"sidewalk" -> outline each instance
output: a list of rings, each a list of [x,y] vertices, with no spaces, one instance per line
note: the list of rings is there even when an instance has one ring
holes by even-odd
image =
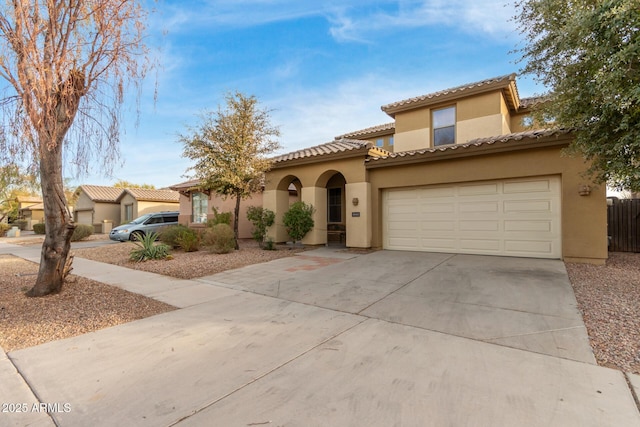
[[[323,248],[288,258],[225,272],[196,280],[180,280],[76,258],[73,272],[159,299],[184,308],[88,334],[16,351],[0,359],[0,400],[7,403],[20,398],[26,403],[59,403],[61,409],[45,418],[38,412],[0,418],[0,425],[56,425],[65,427],[127,425],[154,426],[264,425],[407,426],[474,425],[485,426],[640,426],[640,414],[622,372],[587,363],[436,331],[419,323],[430,319],[418,303],[426,291],[443,319],[453,315],[453,303],[440,299],[444,288],[433,287],[440,280],[458,274],[460,291],[450,296],[467,298],[459,307],[480,307],[471,299],[478,275],[485,287],[496,281],[480,270],[486,259],[438,254],[387,252],[359,255]],[[15,253],[20,256],[39,259],[39,248],[19,248],[0,243],[0,253]],[[391,296],[400,296],[415,303],[400,306],[401,312],[386,311],[398,306]],[[520,271],[514,295],[531,286]],[[291,299],[283,299],[274,286],[285,283]],[[344,311],[316,306],[317,294],[325,306],[341,307]],[[640,386],[639,376],[628,376],[636,391]],[[518,263],[505,259],[491,259],[509,264],[517,273]],[[373,318],[376,312],[387,313],[388,319]],[[509,307],[514,316],[527,314]],[[488,287],[478,297],[487,298]]]

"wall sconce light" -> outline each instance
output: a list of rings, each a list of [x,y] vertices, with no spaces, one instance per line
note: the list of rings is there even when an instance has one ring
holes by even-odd
[[[353,205],[356,206],[359,204],[359,199],[357,198],[353,198],[352,201]]]
[[[579,187],[578,191],[580,196],[586,196],[590,195],[591,191],[591,187],[590,186],[585,184],[580,184]]]

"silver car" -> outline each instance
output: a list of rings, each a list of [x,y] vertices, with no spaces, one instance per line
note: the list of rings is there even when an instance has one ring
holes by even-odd
[[[135,219],[127,224],[121,225],[112,229],[109,235],[111,240],[124,242],[130,240],[138,240],[147,234],[154,232],[158,233],[165,227],[178,224],[178,211],[161,212],[145,214]]]

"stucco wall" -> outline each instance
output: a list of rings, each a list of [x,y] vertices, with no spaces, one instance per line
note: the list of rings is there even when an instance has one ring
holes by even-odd
[[[138,217],[148,213],[160,212],[165,211],[179,211],[179,203],[164,202],[144,201],[137,201],[137,213],[136,211],[136,207],[134,204],[134,217]]]
[[[607,256],[607,218],[605,188],[596,186],[584,179],[580,173],[586,169],[583,159],[561,156],[561,147],[540,148],[447,160],[436,161],[382,168],[369,169],[369,175],[371,184],[372,212],[372,247],[382,247],[382,190],[390,188],[466,182],[546,175],[560,175],[562,183],[562,248],[563,258],[568,261],[603,263]],[[583,183],[593,186],[590,196],[579,196],[578,189]]]
[[[246,216],[246,213],[249,206],[262,206],[262,193],[255,193],[249,198],[242,200],[240,206],[239,229],[239,238],[252,238],[251,233],[253,226]],[[225,199],[219,195],[213,193],[209,195],[208,208],[208,218],[211,219],[214,217],[213,206],[220,212],[231,212],[232,216],[235,209],[235,198],[229,197]],[[184,225],[195,227],[204,227],[204,224],[196,224],[192,223],[192,212],[191,199],[188,195],[180,194],[180,202],[178,207],[164,210],[179,210],[179,222]]]

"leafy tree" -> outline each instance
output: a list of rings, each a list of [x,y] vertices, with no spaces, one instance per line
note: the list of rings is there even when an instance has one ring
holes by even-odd
[[[640,10],[638,0],[581,0],[568,2],[559,0],[524,0],[516,2],[517,14],[516,19],[526,40],[526,45],[519,49],[525,64],[523,71],[534,75],[536,79],[552,91],[548,102],[540,103],[539,118],[552,118],[557,126],[575,130],[575,143],[570,148],[592,162],[590,172],[597,181],[610,183],[619,188],[640,191]]]
[[[264,174],[271,167],[271,160],[267,157],[280,147],[279,143],[273,138],[279,136],[279,130],[271,125],[269,111],[259,108],[257,99],[253,96],[246,96],[239,92],[226,94],[226,106],[223,108],[219,106],[216,112],[205,112],[201,117],[201,122],[198,126],[189,128],[188,134],[179,136],[184,146],[183,156],[195,161],[195,165],[190,168],[201,182],[201,187],[213,190],[225,197],[230,196],[235,197],[236,202],[234,212],[234,232],[237,248],[240,200],[248,197],[260,188]]]
[[[6,218],[9,220],[15,220],[18,214],[18,205],[17,198],[20,196],[37,196],[39,189],[39,185],[36,176],[20,170],[18,166],[14,164],[9,164],[4,166],[0,166],[0,223]]]
[[[87,171],[92,159],[99,160],[106,168],[110,161],[118,158],[120,111],[128,83],[140,83],[149,64],[139,59],[147,54],[142,40],[146,15],[139,0],[67,0],[63,1],[9,1],[0,3],[0,77],[8,83],[5,97],[0,104],[0,163],[7,163],[11,157],[32,164],[39,172],[44,204],[46,233],[42,249],[39,271],[34,287],[28,292],[28,296],[39,296],[61,291],[74,225],[66,201],[62,176],[63,157],[67,165],[75,165],[80,173]]]
[[[297,241],[301,241],[304,237],[314,226],[313,213],[315,212],[315,208],[311,205],[301,201],[292,204],[287,212],[284,213],[283,218],[283,223],[285,226],[289,235],[293,240],[294,244]]]
[[[116,188],[131,188],[150,189],[152,190],[157,188],[154,185],[150,184],[142,183],[144,184],[137,184],[124,180],[119,180],[112,185],[112,186]]]

